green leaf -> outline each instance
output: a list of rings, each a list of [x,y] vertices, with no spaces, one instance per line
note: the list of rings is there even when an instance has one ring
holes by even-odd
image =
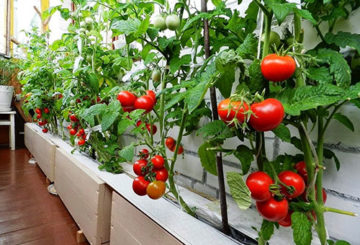
[[[351,81],[351,70],[349,66],[344,58],[342,54],[336,51],[328,49],[319,49],[317,53],[317,58],[329,64],[330,66],[330,72],[334,75],[335,79],[337,85],[344,88],[349,86]]]
[[[336,120],[341,123],[346,127],[353,132],[354,132],[354,126],[350,119],[346,116],[340,113],[335,113],[333,117]]]
[[[187,29],[194,23],[197,21],[201,21],[201,19],[209,19],[221,13],[221,11],[220,10],[216,10],[213,12],[209,12],[207,13],[203,12],[199,14],[195,15],[186,21],[185,25],[184,26],[181,31],[182,32],[183,32]]]
[[[250,57],[254,55],[256,53],[257,49],[257,44],[258,40],[253,33],[249,33],[251,34],[248,34],[242,44],[236,49],[236,53],[241,57],[245,58],[246,57]]]
[[[106,131],[115,121],[119,115],[119,112],[107,111],[102,117],[101,123],[102,131]]]
[[[189,54],[187,55],[185,55],[180,58],[179,57],[175,57],[170,60],[170,71],[173,75],[176,71],[178,71],[181,66],[187,64],[189,64],[191,61],[191,55]]]
[[[187,97],[185,97],[185,102],[187,103],[188,107],[189,113],[192,113],[201,103],[209,87],[209,83],[205,81],[200,83],[197,86],[190,90]]]
[[[340,162],[335,153],[332,151],[326,148],[324,148],[323,153],[324,153],[324,157],[328,159],[332,159],[333,157],[337,171],[339,171],[340,167]]]
[[[80,117],[84,119],[86,121],[92,126],[94,126],[94,116],[99,115],[106,111],[107,107],[105,104],[98,104],[91,106],[92,107],[85,109],[81,114],[80,112]]]
[[[294,8],[296,8],[296,4],[292,3],[280,3],[274,0],[265,0],[266,5],[272,10],[279,24],[280,25],[289,14],[292,13]]]
[[[261,91],[262,88],[264,83],[264,78],[261,71],[260,60],[256,59],[251,63],[251,64],[248,69],[250,78],[247,83],[247,85],[251,92],[254,93],[258,91]]]
[[[227,172],[226,176],[227,178],[227,182],[229,186],[231,195],[237,204],[239,208],[243,210],[248,209],[251,205],[251,197],[250,192],[245,183],[243,179],[243,176],[238,173],[234,172]]]
[[[98,93],[99,91],[99,82],[98,78],[95,73],[89,73],[87,76],[90,87],[92,88],[95,93]]]
[[[291,216],[292,226],[291,224],[293,231],[293,238],[296,245],[309,245],[311,244],[312,236],[312,224],[304,213],[298,212],[294,212]]]
[[[132,19],[124,20],[119,20],[112,23],[111,28],[112,29],[118,30],[121,34],[129,35],[137,32],[142,24],[140,20],[135,18],[130,18]]]
[[[333,79],[332,75],[330,73],[329,69],[326,67],[310,67],[308,70],[307,77],[311,79],[319,82],[320,84],[325,83],[332,83]]]
[[[264,241],[269,241],[274,232],[274,223],[263,219],[262,225],[261,226],[260,235]]]
[[[198,150],[198,154],[200,158],[201,163],[204,169],[208,172],[214,175],[217,175],[216,160],[216,153],[213,151],[208,151],[207,148],[212,147],[208,142],[204,142],[199,148]]]
[[[247,174],[250,168],[252,161],[254,161],[254,155],[251,149],[244,145],[239,145],[234,153],[234,156],[240,160],[242,169],[242,173],[243,175]]]
[[[217,139],[225,139],[230,137],[233,135],[231,131],[228,127],[223,121],[219,120],[215,120],[207,124],[201,128],[197,131],[197,135],[203,134],[202,135],[202,137],[206,139],[207,138],[214,137]]]
[[[335,245],[352,245],[348,242],[343,240],[340,240],[336,241]]]
[[[125,147],[119,152],[119,156],[125,159],[129,162],[132,161],[132,160],[134,156],[134,145],[132,142],[131,144]]]
[[[123,134],[127,129],[129,127],[134,124],[133,123],[131,120],[124,119],[120,121],[119,121],[117,129],[117,135],[119,136]]]
[[[347,46],[351,47],[357,50],[358,53],[360,53],[360,34],[345,32],[344,32],[341,31],[336,34],[329,32],[325,35],[325,39],[328,44],[335,44],[340,47],[344,48]]]
[[[290,131],[284,124],[280,124],[278,127],[273,130],[273,133],[283,141],[287,142],[291,142],[291,135]]]
[[[294,13],[296,13],[305,19],[309,20],[312,24],[316,25],[317,23],[317,22],[310,12],[308,10],[302,9],[294,8]]]

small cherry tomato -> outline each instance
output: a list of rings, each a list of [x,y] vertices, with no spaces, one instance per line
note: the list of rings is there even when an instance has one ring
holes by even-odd
[[[292,211],[288,211],[288,213],[285,218],[279,221],[278,220],[278,224],[284,227],[288,227],[291,226],[291,217]]]
[[[70,123],[67,127],[68,130],[72,129],[72,125]]]
[[[138,175],[139,176],[145,176],[146,174],[146,169],[145,169],[147,165],[147,161],[144,159],[140,159],[136,161],[133,165],[133,169],[134,173]]]
[[[183,153],[184,151],[184,149],[182,145],[180,145],[178,149],[177,155],[178,153],[179,155]],[[174,148],[174,150],[175,150],[175,149]]]
[[[134,107],[132,106],[126,106],[122,107],[123,111],[126,112],[130,112],[134,110]]]
[[[296,169],[298,174],[303,177],[304,181],[307,182],[308,174],[307,176],[306,163],[303,161],[296,163],[295,168]]]
[[[80,130],[79,128],[78,135],[79,136],[80,136],[84,134],[85,132],[85,131],[82,127]]]
[[[156,97],[156,93],[154,91],[150,90],[146,90],[146,95],[150,96],[153,100],[154,102],[154,104],[156,104],[156,100],[157,102]]]
[[[101,102],[101,98],[98,96],[97,95],[96,101],[97,103]]]
[[[162,168],[164,169],[156,170],[155,171],[156,177],[155,175],[156,180],[162,181],[166,182],[168,178],[168,170],[167,172],[166,168]]]
[[[153,135],[157,132],[157,128],[156,125],[153,124],[151,128],[151,124],[148,124],[147,122],[146,127],[149,133]]]
[[[78,145],[81,146],[85,144],[85,140],[81,138],[81,139],[78,140]]]
[[[134,191],[137,195],[143,196],[147,194],[147,188],[150,182],[146,180],[143,176],[138,176],[140,177],[136,177],[133,182],[132,187]]]
[[[251,193],[251,196],[254,200],[259,201],[264,201],[269,200],[272,196],[271,192],[270,191],[270,187],[274,182],[270,176],[266,173],[261,171],[256,171],[248,176],[246,182],[246,184],[249,189]]]
[[[287,171],[280,172],[278,176],[280,181],[284,184],[293,189],[292,194],[285,186],[281,186],[281,191],[286,197],[290,199],[295,198],[301,195],[302,195],[305,190],[305,183],[302,177],[296,173],[291,171],[285,170]]]
[[[35,111],[37,114],[41,114],[42,112],[40,108],[36,108]]]
[[[283,121],[284,115],[284,108],[281,102],[276,99],[270,98],[261,102],[252,104],[251,109],[253,113],[250,118],[249,122],[252,127],[257,131],[263,132],[272,130],[279,126],[279,124]]]
[[[76,122],[78,122],[79,121],[75,114],[71,114],[69,117],[71,121]]]
[[[176,143],[175,139],[171,137],[167,137],[165,141],[165,144],[168,149],[172,151],[176,150],[174,149],[176,145]]]
[[[44,107],[44,113],[47,114],[51,111],[46,107],[45,109]]]
[[[160,15],[156,15],[155,17],[154,15],[152,22],[153,20],[153,23],[154,27],[160,29],[160,30],[164,30],[166,29],[166,25],[165,18]]]
[[[43,116],[41,114],[37,114],[36,118],[39,119]]]
[[[159,170],[163,168],[164,168],[164,159],[163,157],[159,155],[155,155],[151,160],[152,163],[155,169],[159,169]]]
[[[240,101],[232,101],[231,102],[229,98],[221,101],[218,105],[218,110],[219,116],[221,120],[228,124],[236,117],[239,122],[239,123],[243,123],[245,120],[245,116],[244,112],[248,111],[249,107],[248,106],[245,102],[241,103]],[[229,125],[233,127],[233,124]]]
[[[265,219],[269,221],[276,222],[283,220],[287,216],[288,212],[288,201],[285,199],[278,201],[272,197],[268,200],[263,202],[256,202],[256,206],[258,211],[263,217]]]
[[[122,107],[128,107],[133,106],[137,98],[136,97],[134,94],[128,91],[121,91],[117,96],[117,100],[120,102]]]
[[[166,20],[166,25],[169,30],[176,30],[180,25],[180,20],[178,16],[173,14],[167,16],[165,22]]]
[[[270,81],[277,82],[283,81],[289,79],[294,73],[296,69],[296,63],[294,59],[290,56],[279,56],[276,54],[268,54],[263,60],[261,64],[261,71],[263,75],[266,79]]]
[[[140,151],[138,155],[141,159],[147,159],[149,156],[149,151],[147,149],[144,149],[140,150]]]
[[[154,70],[152,74],[152,80],[155,82],[159,82],[161,78],[161,72],[158,70]]]
[[[76,135],[77,131],[78,130],[72,129],[69,131],[70,135]]]
[[[85,134],[83,134],[82,137],[82,139],[86,140],[87,135]]]
[[[48,129],[47,128],[43,128],[42,131],[43,133],[47,133],[48,131]]]
[[[166,189],[166,185],[165,182],[156,180],[156,181],[151,182],[147,187],[146,190],[147,195],[152,199],[158,199],[164,195]]]
[[[151,111],[152,110],[154,106],[154,102],[153,98],[147,95],[143,95],[135,100],[134,107],[136,109],[142,109],[146,111],[147,113]]]

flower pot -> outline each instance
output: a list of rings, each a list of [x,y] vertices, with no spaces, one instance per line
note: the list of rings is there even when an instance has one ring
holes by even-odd
[[[0,111],[10,111],[11,109],[11,105],[14,89],[14,87],[12,86],[0,86]]]

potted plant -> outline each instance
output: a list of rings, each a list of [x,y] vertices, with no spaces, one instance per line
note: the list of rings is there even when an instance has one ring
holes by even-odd
[[[6,111],[10,110],[11,103],[13,95],[14,90],[14,86],[10,86],[11,80],[13,76],[13,72],[16,68],[16,64],[11,60],[3,58],[0,58],[0,111]]]

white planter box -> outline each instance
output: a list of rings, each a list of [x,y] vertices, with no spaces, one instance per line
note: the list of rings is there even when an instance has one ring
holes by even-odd
[[[41,128],[33,124],[25,124],[25,144],[30,152],[35,158],[38,164],[38,165],[50,181],[53,182],[55,175],[55,157],[56,145],[51,141],[47,135],[41,132]]]
[[[146,215],[122,197],[113,191],[111,223],[111,234],[110,245],[126,244],[127,245],[136,245],[140,244],[145,245],[159,244],[174,245],[178,245],[183,244]]]
[[[10,111],[11,103],[13,95],[14,89],[14,87],[12,86],[0,86],[0,111]]]
[[[83,167],[81,163],[76,160],[70,153],[62,149],[58,148],[56,152],[55,169],[55,187],[59,196],[86,237],[90,244],[98,245],[109,241],[110,237],[110,223],[111,201],[111,192],[102,180],[89,170]]]

